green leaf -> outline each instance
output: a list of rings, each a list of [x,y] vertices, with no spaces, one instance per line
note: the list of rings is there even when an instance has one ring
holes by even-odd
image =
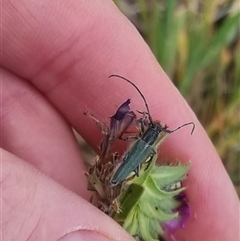
[[[122,196],[121,194],[120,201],[121,206],[120,208],[121,210],[118,214],[117,212],[113,218],[116,220],[120,220],[118,221],[121,222],[121,220],[125,220],[127,216],[132,209],[136,204],[141,196],[144,190],[145,189],[141,186],[137,184],[133,183],[134,184],[130,184]]]
[[[184,190],[183,186],[172,185],[177,182],[181,182],[185,178],[190,167],[190,164],[183,165],[179,164],[175,165],[160,166],[156,166],[157,154],[153,158],[152,163],[148,166],[148,164],[143,164],[140,172],[140,176],[132,179],[131,181],[127,182],[127,186],[122,195],[118,200],[120,205],[121,213],[115,215],[113,218],[124,226],[123,227],[133,236],[136,236],[143,240],[148,240],[157,241],[159,235],[163,235],[163,230],[160,225],[171,220],[179,218],[179,214],[176,210],[181,203],[174,198]],[[146,169],[147,165],[148,169]]]

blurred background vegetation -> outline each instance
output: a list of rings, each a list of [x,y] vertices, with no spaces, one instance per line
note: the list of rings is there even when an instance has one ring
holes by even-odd
[[[240,79],[240,0],[178,0],[116,0],[114,1],[119,8],[136,27],[139,31],[152,50],[160,64],[188,102],[198,117],[215,146],[240,196]]]

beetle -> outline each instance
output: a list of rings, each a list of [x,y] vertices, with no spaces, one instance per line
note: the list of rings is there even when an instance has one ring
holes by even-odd
[[[126,81],[134,87],[138,92],[141,96],[145,104],[147,112],[138,112],[143,114],[143,117],[139,121],[141,128],[144,131],[140,137],[136,137],[134,142],[132,143],[114,172],[110,179],[109,184],[112,187],[117,185],[124,181],[133,171],[138,177],[142,163],[146,162],[146,161],[150,163],[153,157],[157,152],[157,148],[162,136],[161,134],[164,132],[169,134],[174,132],[185,126],[189,125],[193,126],[191,133],[192,134],[195,128],[195,124],[192,122],[186,123],[180,126],[173,130],[168,129],[167,125],[162,125],[158,122],[153,120],[146,100],[144,96],[138,87],[132,82],[126,78],[119,75],[109,75],[108,79],[109,78],[116,77]],[[144,117],[146,113],[148,117],[149,122],[147,128],[145,128]]]

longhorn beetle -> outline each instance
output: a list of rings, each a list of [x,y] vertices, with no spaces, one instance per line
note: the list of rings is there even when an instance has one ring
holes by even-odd
[[[149,122],[147,129],[143,132],[142,136],[136,139],[130,147],[123,157],[119,166],[118,166],[110,179],[109,185],[113,187],[117,185],[123,181],[133,172],[138,176],[140,171],[141,164],[146,161],[151,161],[153,157],[157,152],[156,147],[162,137],[161,134],[163,132],[168,133],[172,133],[187,125],[194,125],[191,132],[191,136],[195,128],[195,124],[192,122],[186,123],[180,126],[173,130],[169,130],[167,126],[163,126],[159,123],[153,120],[149,110],[149,108],[145,98],[137,86],[129,80],[119,75],[111,75],[107,78],[117,77],[131,84],[138,92],[141,96],[145,104],[147,110],[147,114]],[[143,117],[141,122],[140,120],[140,124],[144,125]]]

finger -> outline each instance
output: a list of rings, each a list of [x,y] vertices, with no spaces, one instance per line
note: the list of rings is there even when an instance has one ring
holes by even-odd
[[[80,156],[79,149],[77,145],[70,126],[45,98],[40,94],[38,90],[19,77],[12,74],[3,69],[1,73],[2,79],[2,88],[4,89],[1,100],[2,104],[1,121],[1,133],[2,139],[1,146],[5,149],[32,164],[40,170],[66,187],[75,192],[89,199],[89,194],[86,190],[86,179],[84,175],[85,168]]]
[[[174,134],[174,138],[170,138],[163,148],[162,155],[169,154],[169,158],[196,159],[193,155],[203,155],[197,142],[193,145],[192,141],[205,139],[205,152],[208,152],[209,142],[194,116],[184,101],[158,66],[152,55],[131,25],[130,26],[109,1],[104,1],[104,11],[101,2],[93,3],[88,1],[81,4],[73,1],[70,5],[58,6],[59,1],[49,3],[41,2],[47,5],[45,15],[50,16],[54,13],[55,18],[49,23],[46,17],[41,16],[40,5],[22,1],[24,8],[12,8],[21,2],[11,1],[6,3],[5,12],[5,31],[3,35],[5,39],[3,53],[3,65],[14,72],[33,82],[36,87],[41,90],[69,121],[95,148],[100,140],[99,130],[82,114],[87,108],[94,112],[101,120],[113,114],[116,107],[128,98],[133,98],[132,108],[141,110],[145,107],[139,95],[133,87],[117,79],[108,80],[107,76],[113,73],[120,73],[134,81],[143,92],[149,103],[153,116],[173,128],[185,122],[196,121],[197,128],[194,137],[190,139],[188,133],[184,135],[182,130]],[[26,20],[28,20],[34,15],[34,21],[29,21],[29,28],[34,30],[29,32],[27,38],[20,29],[24,29]],[[57,8],[62,9],[61,14],[55,14]],[[92,12],[91,16],[83,17],[88,11]],[[14,41],[7,41],[11,36]],[[91,47],[84,47],[91,42]],[[186,144],[191,140],[192,145]],[[91,28],[97,24],[98,28]],[[37,33],[34,29],[41,29]],[[118,35],[125,32],[125,36]],[[66,26],[68,26],[66,35]],[[216,160],[216,152],[214,155]]]
[[[146,45],[140,38],[136,31],[119,13],[110,1],[100,1],[96,4],[90,1],[81,3],[73,1],[69,4],[58,6],[59,2],[42,2],[43,6],[26,1],[16,2],[12,1],[6,3],[5,10],[3,50],[3,65],[7,68],[30,81],[49,98],[49,99],[63,114],[90,142],[96,146],[96,137],[90,134],[88,127],[92,126],[81,113],[88,108],[94,111],[101,118],[105,118],[115,111],[116,105],[119,105],[128,98],[133,98],[132,108],[142,110],[144,106],[141,98],[133,87],[117,79],[106,79],[110,74],[115,73],[121,74],[134,81],[143,92],[155,117],[172,127],[190,120],[195,119],[189,108],[163,72],[159,67]],[[50,17],[53,13],[55,17],[50,23],[45,16],[43,17],[40,10],[46,3],[44,14]],[[27,36],[20,30],[26,27],[25,21],[27,21],[30,30]],[[24,8],[16,7],[21,3]],[[54,14],[59,7],[59,14]],[[125,34],[122,38],[119,32]],[[91,17],[86,13],[92,12]],[[28,20],[34,17],[33,22]],[[7,41],[11,37],[12,41]]]
[[[79,231],[72,236],[80,240],[99,240],[103,241],[118,240],[133,240],[128,234],[109,218],[91,205],[86,201],[67,189],[64,188],[38,171],[37,169],[23,161],[17,157],[3,150],[2,151],[2,164],[3,166],[1,178],[1,185],[3,205],[2,223],[1,225],[5,240],[17,240],[21,241],[26,240],[58,240],[72,231]]]
[[[82,113],[87,107],[97,115],[103,118],[114,112],[115,105],[119,105],[129,97],[136,101],[131,108],[141,110],[143,104],[135,90],[127,87],[125,83],[105,81],[107,76],[113,73],[123,75],[134,81],[144,93],[155,119],[159,119],[173,128],[178,125],[193,120],[196,124],[196,130],[191,138],[181,130],[173,135],[165,142],[160,150],[162,156],[167,156],[171,159],[176,158],[183,160],[191,160],[193,164],[188,181],[188,194],[196,221],[193,217],[183,234],[188,235],[187,239],[202,240],[211,240],[216,233],[221,233],[222,240],[230,239],[236,229],[237,218],[235,210],[238,206],[238,198],[217,154],[200,125],[184,101],[163,72],[158,66],[150,52],[131,25],[112,7],[112,3],[105,1],[94,3],[89,1],[82,3],[70,1],[60,8],[55,1],[45,6],[45,2],[41,2],[41,7],[47,6],[47,11],[43,13],[50,17],[54,14],[54,19],[49,22],[46,17],[42,17],[39,5],[30,3],[13,15],[15,20],[13,25],[11,21],[6,21],[8,30],[14,37],[15,41],[6,44],[6,48],[3,52],[4,66],[32,81],[35,86],[45,94],[54,105],[58,108],[74,127],[80,131],[89,142],[96,146],[99,141],[94,134],[98,131],[83,117]],[[233,222],[230,229],[222,229],[229,224],[228,218],[219,220],[211,227],[206,220],[214,221],[220,213],[224,213],[226,217],[230,217]],[[39,31],[30,31],[27,36],[18,30],[26,26],[23,19],[31,19],[33,15],[35,20],[29,22],[30,28]],[[19,1],[12,6],[24,5],[24,2]],[[4,32],[6,40],[11,36]],[[9,6],[8,12],[13,11]],[[28,68],[22,68],[27,64]],[[56,13],[55,9],[61,10]]]

